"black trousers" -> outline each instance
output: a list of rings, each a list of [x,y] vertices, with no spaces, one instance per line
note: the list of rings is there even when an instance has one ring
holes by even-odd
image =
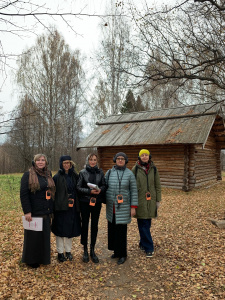
[[[88,241],[88,237],[89,221],[91,215],[91,245],[95,247],[97,237],[98,229],[98,225],[101,208],[102,204],[100,203],[96,203],[95,206],[90,206],[89,203],[84,202],[80,202],[81,222],[81,244],[85,246],[87,246]]]
[[[108,248],[109,250],[113,250],[116,257],[126,257],[127,255],[127,224],[115,224],[115,215],[113,215],[113,219],[112,223],[108,221]]]

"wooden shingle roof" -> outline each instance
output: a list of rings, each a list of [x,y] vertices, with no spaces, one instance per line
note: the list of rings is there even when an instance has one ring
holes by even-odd
[[[85,139],[76,148],[102,147],[123,146],[149,144],[149,145],[178,144],[202,144],[204,146],[212,129],[216,139],[221,148],[225,149],[225,131],[223,115],[219,105],[209,103],[207,104],[195,105],[172,108],[123,114],[113,115],[106,118],[103,122],[97,123],[98,127]]]

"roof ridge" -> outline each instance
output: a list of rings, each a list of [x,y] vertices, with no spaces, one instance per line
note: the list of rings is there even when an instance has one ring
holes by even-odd
[[[171,109],[171,110],[175,109],[184,108],[188,108],[196,106],[208,105],[212,104],[212,106],[216,106],[220,104],[218,103],[210,102],[207,102],[203,103],[195,104],[179,106],[166,108],[162,108],[147,110],[134,112],[130,112],[118,114],[119,113],[112,114],[105,118],[105,119],[112,116],[124,115],[133,114],[144,113],[158,111],[167,110]]]
[[[138,119],[124,120],[100,122],[96,122],[96,125],[106,125],[115,124],[132,123],[147,122],[163,120],[176,119],[192,118],[208,116],[209,115],[217,115],[217,112],[204,112],[202,113],[186,114],[176,115],[172,115],[160,117],[155,117],[143,119]]]

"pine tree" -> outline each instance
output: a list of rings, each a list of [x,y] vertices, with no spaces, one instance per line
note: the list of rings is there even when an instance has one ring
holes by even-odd
[[[132,91],[130,90],[128,90],[125,101],[123,102],[121,110],[121,113],[128,113],[136,111],[136,105],[134,96]]]

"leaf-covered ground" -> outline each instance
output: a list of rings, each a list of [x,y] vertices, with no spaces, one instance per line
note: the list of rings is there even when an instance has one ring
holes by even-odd
[[[103,206],[100,219],[98,240],[96,250],[100,260],[100,264],[82,263],[82,250],[79,237],[73,240],[73,249],[74,260],[70,262],[59,263],[56,258],[57,257],[54,234],[51,238],[52,248],[52,265],[42,266],[38,269],[32,269],[20,263],[23,240],[23,231],[21,219],[22,213],[18,200],[18,195],[11,199],[13,209],[1,207],[0,212],[0,299],[192,299],[225,299],[225,230],[212,225],[209,219],[225,219],[225,181],[208,188],[203,188],[187,193],[181,191],[164,188],[162,202],[157,220],[153,220],[152,233],[155,245],[155,254],[153,258],[146,258],[143,252],[138,248],[139,236],[135,218],[128,227],[128,259],[123,265],[117,266],[117,261],[110,258],[111,253],[107,248],[107,224],[105,218],[105,206]],[[3,198],[5,192],[1,191],[1,203]]]

